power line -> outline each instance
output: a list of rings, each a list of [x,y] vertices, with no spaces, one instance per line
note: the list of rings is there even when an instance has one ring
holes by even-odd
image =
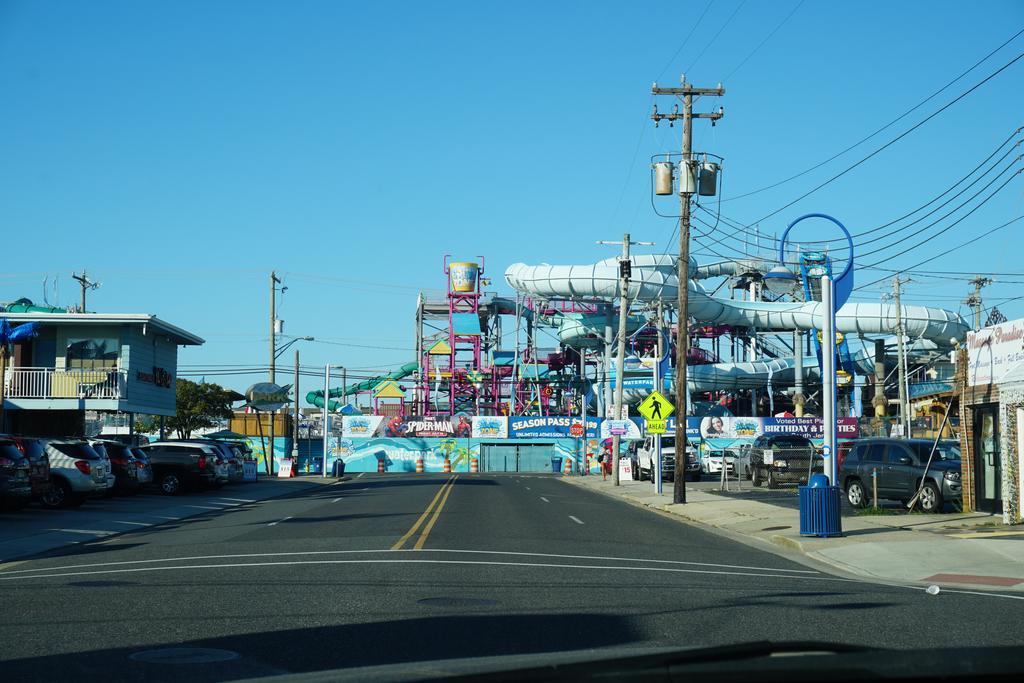
[[[990,58],[1007,45],[1024,33],[1024,29],[1021,29],[1007,40],[943,86],[883,126],[849,146],[825,160],[801,172],[782,180],[764,187],[732,197],[724,199],[725,202],[743,198],[769,190],[803,176],[827,164],[859,146],[870,139],[889,128],[940,94]],[[724,80],[729,80],[727,76]]]
[[[746,3],[746,0],[742,0],[733,12],[693,61],[690,66],[686,69],[684,73],[689,73],[700,60],[725,29],[732,21]]]
[[[958,102],[963,99],[1007,69],[1024,57],[1024,52],[1022,52],[979,82],[953,99],[913,126],[869,154],[795,199],[752,222],[755,224],[772,217],[815,193],[858,167],[930,121]]]
[[[798,3],[774,29],[745,57],[741,60],[739,64],[721,80],[726,83],[733,75],[753,57],[755,53],[759,51],[789,20],[803,5],[806,0],[800,0]]]
[[[978,240],[1010,225],[1020,220],[1024,219],[1024,215],[1021,215],[980,235],[966,241],[941,253],[919,262],[908,268],[914,269],[932,261],[947,255],[970,244],[974,244]],[[869,287],[880,282],[886,281],[890,278],[887,276],[866,284],[856,287],[855,291]],[[880,264],[873,264],[865,267],[875,268]]]

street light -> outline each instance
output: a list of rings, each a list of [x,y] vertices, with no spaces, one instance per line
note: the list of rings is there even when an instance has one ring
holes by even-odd
[[[294,344],[299,341],[315,341],[315,338],[311,336],[307,336],[303,337],[296,337],[292,339],[282,346],[277,348],[275,352],[275,359],[279,358],[285,350]]]

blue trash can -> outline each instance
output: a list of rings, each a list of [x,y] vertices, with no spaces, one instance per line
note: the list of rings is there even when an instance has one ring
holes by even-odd
[[[834,537],[842,536],[841,515],[842,489],[837,486],[829,486],[827,477],[822,474],[816,474],[811,477],[808,485],[799,487],[800,522],[800,536]]]
[[[558,474],[561,473],[563,458],[559,457],[551,457],[551,463],[552,473]]]
[[[340,457],[334,461],[332,469],[333,477],[340,478],[344,476],[345,468],[345,463]]]

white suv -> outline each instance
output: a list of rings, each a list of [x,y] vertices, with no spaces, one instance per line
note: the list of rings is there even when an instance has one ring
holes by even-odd
[[[48,508],[71,507],[78,507],[89,497],[99,496],[106,492],[111,485],[111,466],[108,458],[95,450],[85,442],[67,439],[43,439],[45,449],[49,459],[51,485],[40,501]]]

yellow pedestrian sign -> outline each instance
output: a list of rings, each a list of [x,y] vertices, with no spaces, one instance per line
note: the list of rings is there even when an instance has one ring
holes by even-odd
[[[645,431],[649,434],[664,434],[667,429],[667,420],[645,420]]]
[[[639,404],[638,409],[641,414],[650,421],[662,421],[667,419],[675,410],[675,406],[658,391],[653,391]]]

